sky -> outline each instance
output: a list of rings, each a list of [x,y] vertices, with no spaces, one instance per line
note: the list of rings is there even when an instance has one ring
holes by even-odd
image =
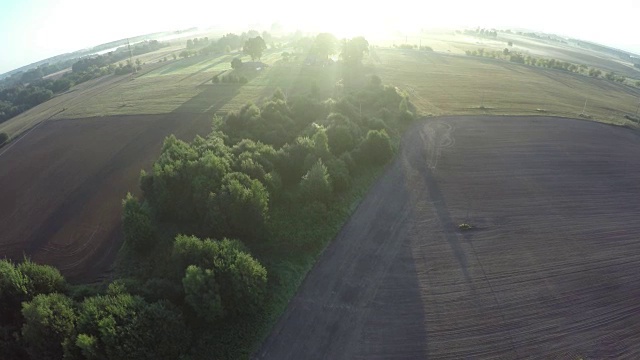
[[[579,38],[640,53],[640,37],[635,29],[640,8],[640,0],[610,0],[594,4],[584,1],[543,0],[529,1],[497,0],[451,0],[431,1],[427,0],[359,1],[331,0],[207,1],[185,0],[176,1],[120,0],[99,1],[89,0],[0,0],[0,74],[49,57],[129,37],[162,31],[168,31],[193,27],[230,27],[239,31],[262,25],[268,29],[272,23],[278,22],[287,28],[331,32],[339,36],[354,36],[375,33],[387,28],[408,32],[412,30],[449,27],[454,28],[522,28]]]

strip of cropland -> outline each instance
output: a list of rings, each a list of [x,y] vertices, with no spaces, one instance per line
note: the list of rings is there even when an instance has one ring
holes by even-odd
[[[639,222],[640,210],[640,134],[636,131],[587,121],[537,117],[441,117],[419,122],[405,134],[400,154],[376,184],[311,271],[269,337],[253,357],[261,359],[505,358],[637,358],[640,353],[640,278],[636,275],[640,260]],[[473,227],[465,231],[458,227],[464,223]]]

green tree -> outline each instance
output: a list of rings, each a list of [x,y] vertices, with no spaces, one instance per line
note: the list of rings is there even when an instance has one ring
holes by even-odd
[[[239,58],[234,58],[233,60],[232,58],[231,65],[232,69],[236,70],[241,68],[243,63],[242,64],[242,60]]]
[[[400,102],[399,107],[399,111],[402,112],[410,111],[408,104],[408,101],[406,97],[403,97],[401,101]]]
[[[219,194],[217,196],[218,211],[216,216],[222,218],[224,222],[226,230],[222,235],[227,236],[237,237],[248,240],[254,240],[262,233],[268,214],[269,195],[263,184],[259,180],[251,179],[247,174],[235,172],[227,174],[223,179]]]
[[[267,48],[265,43],[262,37],[256,35],[256,37],[248,39],[245,43],[243,48],[243,52],[251,57],[252,61],[259,60],[264,52]]]
[[[393,155],[393,151],[389,137],[385,130],[370,130],[367,134],[360,147],[361,156],[372,164],[380,165],[385,163],[390,160]]]
[[[312,138],[314,146],[315,155],[320,158],[325,159],[329,159],[330,155],[328,140],[326,129],[322,128],[318,128]]]
[[[73,83],[70,79],[64,78],[63,78],[55,80],[52,84],[51,89],[54,93],[58,93],[63,92],[69,89],[73,84]]]
[[[319,33],[316,37],[313,43],[311,50],[316,56],[324,60],[327,60],[329,56],[336,52],[337,44],[337,40],[335,36],[329,33]]]
[[[73,307],[73,303],[71,299],[61,294],[54,293],[45,295],[43,294],[36,296],[32,301],[23,303],[22,308],[22,312],[24,319],[24,324],[22,328],[23,339],[27,345],[27,351],[33,359],[61,359],[63,356],[63,343],[70,341],[74,332],[76,317]]]
[[[285,144],[278,152],[278,156],[276,165],[278,173],[281,175],[283,183],[286,186],[297,185],[306,172],[305,161],[309,155],[313,153],[314,145],[312,141],[307,137],[297,137],[294,142]]]
[[[132,339],[123,343],[136,350],[140,357],[126,357],[132,359],[147,359],[170,360],[181,359],[190,350],[190,332],[186,325],[181,311],[173,305],[167,301],[160,301],[149,304],[145,304],[140,311],[137,317],[131,326]]]
[[[179,311],[166,302],[148,304],[142,298],[125,293],[121,293],[113,295],[98,296],[85,299],[79,309],[76,330],[78,334],[69,351],[74,352],[79,352],[88,359],[176,359],[185,353],[189,346],[187,333],[182,316]]]
[[[327,121],[330,125],[327,129],[328,142],[330,150],[335,156],[339,156],[345,152],[352,150],[356,146],[355,133],[352,124],[346,116],[338,113],[333,113],[328,116]]]
[[[337,192],[341,192],[347,190],[351,184],[351,178],[348,167],[344,161],[340,159],[333,159],[327,163],[327,167],[328,173],[330,177],[333,190]]]
[[[26,286],[29,297],[33,297],[40,294],[61,293],[65,292],[67,288],[66,280],[60,273],[58,269],[48,265],[40,265],[26,259],[15,267],[28,279]]]
[[[29,282],[29,278],[19,271],[11,261],[5,259],[0,261],[0,323],[4,325],[16,325],[21,321],[20,316],[21,301],[28,301]]]
[[[175,239],[172,258],[179,270],[183,272],[180,276],[184,278],[184,269],[190,265],[195,265],[201,268],[215,269],[216,261],[220,260],[221,254],[226,254],[238,252],[247,252],[247,248],[239,241],[226,239],[219,241],[208,239],[202,240],[195,236],[178,235]]]
[[[206,322],[212,322],[224,315],[222,304],[218,287],[213,269],[203,269],[195,265],[190,265],[187,268],[182,282],[185,294],[185,301],[194,311],[198,317]]]
[[[201,240],[194,236],[179,235],[174,243],[173,258],[177,267],[188,266],[182,281],[187,296],[192,295],[185,300],[198,312],[197,308],[202,308],[201,313],[216,314],[220,311],[226,316],[252,313],[258,310],[262,305],[266,289],[267,275],[266,269],[248,253],[246,247],[237,240],[224,239],[219,241],[209,239]],[[216,304],[218,290],[221,303],[221,311]],[[215,277],[215,285],[212,283]]]
[[[360,65],[365,54],[369,54],[369,44],[367,40],[363,37],[356,37],[351,39],[344,41],[341,56],[346,64],[354,66]]]
[[[271,99],[274,101],[286,101],[286,97],[282,90],[279,88],[277,88],[274,92]]]
[[[370,79],[370,83],[372,87],[377,88],[378,88],[382,85],[382,81],[380,77],[376,75],[372,75]]]
[[[3,132],[1,133],[0,134],[0,147],[6,143],[9,139],[9,135]]]
[[[155,231],[152,223],[149,208],[141,204],[132,194],[128,193],[123,201],[123,224],[125,239],[125,243],[135,251],[139,253],[143,251],[152,249],[155,244]]]
[[[229,312],[237,314],[251,314],[259,311],[263,304],[264,298],[266,292],[267,276],[267,270],[247,252],[236,251],[228,255],[225,260],[219,262],[224,265],[220,266],[221,277],[220,281],[223,287],[227,287],[227,308]]]
[[[320,158],[303,177],[300,185],[305,198],[311,201],[324,202],[328,201],[332,191],[330,179],[327,169]]]

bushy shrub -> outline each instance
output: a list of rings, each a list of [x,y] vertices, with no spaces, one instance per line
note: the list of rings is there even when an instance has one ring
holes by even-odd
[[[181,280],[184,287],[185,299],[186,303],[193,309],[198,317],[206,322],[212,322],[223,316],[223,308],[218,286],[216,282],[214,271],[213,269],[203,269],[195,265],[189,265],[186,270],[184,278]]]
[[[9,135],[3,132],[1,133],[0,134],[0,147],[6,143],[9,139]]]
[[[84,358],[139,359],[145,358],[154,359],[176,359],[186,352],[189,345],[189,334],[181,314],[177,309],[165,302],[148,304],[142,298],[124,293],[119,294],[92,297],[85,300],[79,307],[76,329],[77,336],[71,342],[69,351],[81,354]]]
[[[264,300],[267,278],[266,269],[256,260],[247,253],[246,248],[239,241],[225,239],[218,241],[207,239],[201,240],[196,237],[180,235],[176,239],[173,252],[173,258],[178,266],[187,266],[184,279],[190,274],[191,279],[182,282],[185,287],[185,296],[194,296],[191,300],[187,298],[187,303],[198,304],[203,304],[207,313],[218,316],[228,316],[254,313],[260,309]],[[203,291],[207,294],[209,300],[204,303],[203,295],[197,293]],[[219,296],[221,306],[219,310],[216,302]],[[215,284],[210,283],[215,280]],[[204,291],[205,286],[208,290]]]
[[[64,354],[63,343],[71,339],[75,329],[76,315],[73,306],[72,300],[61,294],[55,293],[46,295],[42,294],[37,296],[29,302],[22,303],[22,314],[24,318],[24,324],[22,328],[22,332],[23,338],[27,346],[27,351],[32,359],[62,359]]]
[[[330,179],[327,168],[320,159],[319,159],[303,177],[301,183],[300,182],[303,198],[311,202],[315,201],[320,202],[326,202],[329,200],[332,190]]]
[[[138,200],[129,193],[122,202],[123,206],[123,224],[125,243],[136,252],[140,253],[146,250],[150,250],[154,247],[156,238],[154,229],[151,218],[150,211],[147,206],[140,204]]]
[[[39,294],[62,293],[67,290],[67,284],[65,279],[61,274],[58,269],[48,265],[43,265],[37,264],[27,259],[16,266],[16,269],[22,273],[28,280],[26,286],[28,294],[32,297]]]
[[[214,216],[218,218],[217,225],[225,230],[221,232],[219,229],[213,230],[220,235],[236,237],[248,240],[256,240],[263,231],[268,215],[269,194],[263,184],[259,180],[251,179],[247,174],[236,172],[224,176],[221,187],[215,199],[215,210]]]
[[[346,190],[350,187],[351,183],[351,178],[348,167],[344,161],[340,159],[331,159],[327,164],[327,169],[329,177],[330,178],[332,187],[335,192],[342,192]]]
[[[390,160],[393,155],[393,151],[389,137],[385,130],[378,131],[374,130],[370,130],[360,146],[359,150],[361,159],[362,159],[369,163],[377,165],[383,164]]]

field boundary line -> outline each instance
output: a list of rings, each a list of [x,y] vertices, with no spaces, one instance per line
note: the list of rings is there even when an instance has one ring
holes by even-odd
[[[63,107],[63,109],[55,113],[34,126],[25,132],[18,136],[19,137],[15,140],[10,142],[9,146],[1,152],[0,153],[0,157],[3,155],[15,145],[20,141],[25,138],[28,134],[55,116],[61,113],[67,109]]]

